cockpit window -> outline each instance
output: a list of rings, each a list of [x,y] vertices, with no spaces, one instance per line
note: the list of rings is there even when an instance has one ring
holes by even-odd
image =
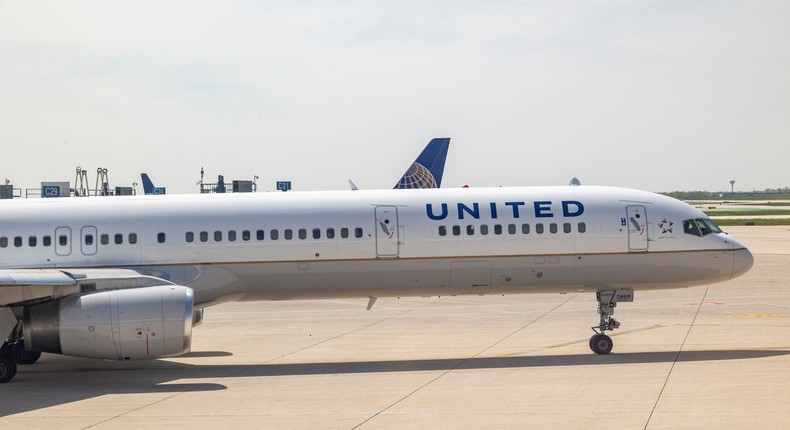
[[[684,233],[699,236],[701,236],[695,220],[685,220],[683,223],[684,229]]]
[[[697,225],[698,226],[702,236],[712,233],[711,229],[708,226],[703,219],[696,219],[695,221]]]
[[[705,222],[712,231],[714,233],[719,234],[717,233],[722,233],[722,230],[715,224],[713,220],[707,218],[703,220],[705,221]]]
[[[721,233],[722,231],[710,218],[700,218],[698,219],[683,220],[684,233],[699,236],[704,236],[713,233]]]

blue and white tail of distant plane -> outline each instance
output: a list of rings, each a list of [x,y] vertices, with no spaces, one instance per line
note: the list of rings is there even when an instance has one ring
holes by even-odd
[[[394,187],[394,189],[439,188],[440,187],[449,146],[450,138],[434,138],[428,144]],[[348,180],[351,190],[360,190],[351,179]]]
[[[428,144],[412,165],[409,168],[395,186],[394,189],[440,188],[446,159],[449,147],[450,138],[434,138]]]
[[[155,194],[157,195],[166,194],[166,190],[165,187],[155,187],[155,186],[149,177],[146,173],[141,173],[141,177],[143,185],[144,194],[148,195]]]

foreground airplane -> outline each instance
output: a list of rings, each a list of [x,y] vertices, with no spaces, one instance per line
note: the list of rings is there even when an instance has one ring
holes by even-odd
[[[442,189],[143,196],[107,198],[17,200],[0,201],[0,330],[7,341],[0,354],[0,382],[8,381],[16,374],[16,363],[34,363],[41,351],[75,356],[122,360],[177,356],[190,350],[192,327],[202,319],[202,308],[227,301],[347,298],[387,297],[541,293],[596,292],[600,317],[589,343],[594,353],[610,353],[613,341],[604,333],[620,326],[612,317],[617,302],[632,301],[636,290],[680,288],[729,280],[748,271],[754,261],[748,249],[724,233],[701,211],[676,199],[621,187],[552,187]]]

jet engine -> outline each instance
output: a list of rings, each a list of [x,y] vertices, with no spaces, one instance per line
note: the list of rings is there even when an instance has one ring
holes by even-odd
[[[74,356],[118,360],[149,359],[181,355],[190,350],[193,318],[194,297],[192,288],[176,285],[166,285],[129,289],[107,290],[80,295],[66,296],[60,299],[24,307],[23,324],[25,349]]]

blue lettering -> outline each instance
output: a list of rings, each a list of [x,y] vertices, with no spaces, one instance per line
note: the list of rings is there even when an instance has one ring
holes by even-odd
[[[464,219],[464,212],[466,212],[474,218],[478,219],[480,218],[479,209],[479,203],[473,203],[473,207],[471,208],[462,203],[457,203],[458,211],[458,215],[459,219]]]
[[[577,201],[562,201],[562,208],[564,217],[576,217],[582,215],[584,212],[584,207],[582,203]],[[571,213],[571,206],[575,206],[576,210]]]
[[[455,203],[457,210],[456,216],[460,221],[466,218],[481,219],[480,203]],[[566,218],[578,217],[584,214],[585,210],[585,206],[582,202],[574,200],[561,200],[562,216]],[[552,201],[533,201],[534,214],[535,218],[554,218],[555,214],[553,212]],[[447,219],[449,214],[449,203],[440,203],[439,213],[437,213],[433,203],[426,203],[426,214],[430,219],[439,221]],[[521,217],[521,209],[527,205],[527,202],[517,202],[510,201],[503,204],[511,210],[513,218],[517,219]],[[490,214],[490,219],[499,219],[499,210],[498,205],[502,203],[493,202],[489,202]]]
[[[511,206],[513,210],[513,217],[516,218],[520,218],[519,210],[519,206],[523,206],[526,204],[523,202],[505,202],[506,207],[507,206]]]
[[[534,201],[535,218],[550,218],[554,216],[551,212],[550,206],[552,202],[550,201]]]
[[[448,207],[446,203],[441,203],[441,212],[438,216],[433,213],[433,205],[429,203],[425,205],[426,207],[428,217],[433,220],[442,220],[447,218],[448,212]]]

